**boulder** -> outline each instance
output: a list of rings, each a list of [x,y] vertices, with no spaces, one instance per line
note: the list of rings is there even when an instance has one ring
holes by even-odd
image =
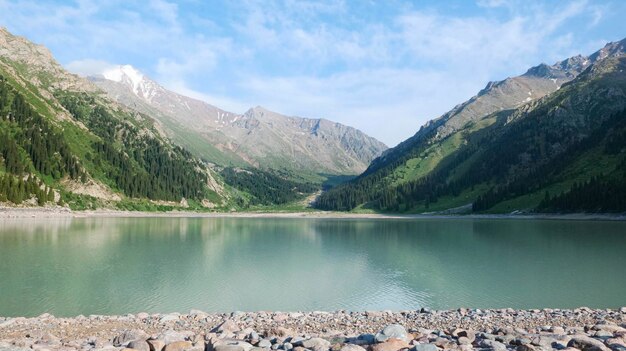
[[[250,351],[253,347],[252,345],[246,342],[240,340],[230,339],[212,339],[207,343],[206,347],[206,351]]]
[[[413,347],[412,351],[438,351],[438,348],[433,344],[417,344]]]
[[[157,339],[151,339],[146,341],[149,345],[150,349],[150,351],[162,351],[165,346],[165,342],[163,340]]]
[[[371,345],[370,350],[373,351],[397,351],[403,349],[411,347],[405,340],[395,338],[391,338],[384,342]]]
[[[362,334],[358,336],[357,337],[349,338],[347,342],[352,344],[359,345],[367,345],[374,344],[376,341],[375,336],[372,334]]]
[[[239,326],[233,321],[229,319],[222,323],[212,330],[213,332],[224,333],[234,333],[240,330]]]
[[[143,330],[135,329],[130,330],[125,330],[120,334],[113,338],[112,343],[115,347],[126,346],[130,341],[139,340],[147,340],[148,336]]]
[[[305,347],[307,349],[315,351],[328,351],[330,347],[330,342],[324,339],[320,338],[310,338],[312,339],[304,340],[301,342],[301,346]]]
[[[341,346],[340,351],[366,351],[363,347],[353,344],[345,344]]]
[[[272,345],[271,341],[266,339],[263,339],[258,342],[257,347],[264,348],[270,348]]]
[[[188,341],[176,341],[166,345],[163,351],[190,351],[193,347],[192,343]]]
[[[151,351],[150,346],[145,340],[134,340],[130,342],[129,342],[127,346],[128,348],[140,351]]]
[[[503,343],[493,340],[489,339],[485,339],[481,341],[480,346],[483,348],[487,348],[496,351],[506,351],[506,347]]]
[[[604,344],[604,343],[598,340],[592,338],[585,335],[574,335],[567,345],[569,347],[573,347],[580,350],[585,351],[608,351],[608,348]]]
[[[194,333],[190,332],[181,332],[173,330],[167,330],[161,334],[156,338],[163,341],[165,345],[172,344],[170,343],[181,341],[187,341],[188,336],[192,335]]]
[[[408,335],[406,329],[402,326],[398,324],[392,324],[387,326],[382,330],[376,334],[375,338],[377,342],[384,342],[390,339],[398,339],[404,341],[408,341]]]

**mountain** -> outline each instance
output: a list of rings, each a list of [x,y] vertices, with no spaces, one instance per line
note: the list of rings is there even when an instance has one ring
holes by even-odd
[[[357,174],[363,171],[370,162],[387,148],[384,144],[354,128],[322,119],[313,119],[287,116],[259,107],[251,108],[242,115],[225,111],[202,101],[175,93],[164,88],[129,65],[122,65],[106,71],[89,79],[106,92],[110,97],[127,106],[155,117],[167,135],[199,156],[214,163],[225,165],[251,166],[263,169],[279,169],[334,174]]]
[[[529,69],[524,75],[489,84],[474,97],[440,117],[425,124],[415,135],[373,161],[364,173],[349,183],[323,194],[316,205],[321,208],[347,210],[363,207],[381,211],[427,212],[432,211],[473,212],[548,211],[607,211],[626,210],[626,204],[618,199],[625,187],[623,138],[626,101],[625,70],[626,39],[606,46],[588,57],[576,56],[550,66],[543,64]],[[592,193],[585,189],[597,189],[600,185],[612,191],[595,193],[605,195],[605,201],[591,201]],[[567,206],[563,205],[567,196],[579,198]]]
[[[215,169],[169,139],[160,122],[151,115],[155,111],[130,108],[113,100],[98,87],[88,80],[72,74],[62,68],[45,47],[31,43],[27,39],[13,35],[0,27],[0,204],[38,206],[68,205],[75,209],[89,209],[103,207],[136,210],[159,210],[183,207],[194,209],[213,208],[228,210],[259,204],[272,205],[301,200],[318,189],[319,185],[290,180],[278,173],[232,169]],[[134,91],[147,99],[154,98],[156,86],[142,85],[137,76],[125,75],[116,78],[133,86]],[[258,184],[263,184],[263,190],[254,192],[249,189]],[[228,176],[228,183],[224,179],[223,172]]]
[[[215,181],[213,173],[198,159],[194,158],[185,150],[173,144],[160,132],[152,119],[107,99],[96,86],[84,79],[69,73],[60,66],[45,47],[36,45],[1,28],[0,33],[0,112],[0,175],[2,182],[0,189],[0,200],[15,203],[61,204],[67,203],[76,208],[89,208],[105,202],[118,203],[133,199],[142,199],[169,204],[190,201],[216,207],[222,203],[222,187]]]

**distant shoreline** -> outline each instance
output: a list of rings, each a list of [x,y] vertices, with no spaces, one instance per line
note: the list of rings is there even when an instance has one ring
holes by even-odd
[[[552,220],[589,220],[612,221],[626,221],[626,214],[591,214],[583,213],[561,214],[471,214],[463,215],[433,214],[390,214],[335,212],[320,211],[310,212],[204,212],[182,211],[155,212],[111,210],[106,209],[75,211],[66,208],[56,207],[28,208],[0,207],[0,219],[17,218],[146,218],[150,217],[161,218],[274,218],[347,219],[529,219]]]

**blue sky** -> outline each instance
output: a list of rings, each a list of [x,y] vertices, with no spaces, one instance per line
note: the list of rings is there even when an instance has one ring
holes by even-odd
[[[392,146],[415,133],[422,124],[472,96],[490,81],[521,74],[528,68],[543,62],[550,63],[579,53],[590,54],[608,42],[623,39],[626,35],[623,19],[626,9],[626,1],[519,1],[511,0],[441,1],[358,0],[350,1],[252,1],[185,0],[176,2],[164,0],[128,1],[115,0],[99,1],[0,0],[0,25],[37,43],[46,45],[63,65],[76,73],[95,74],[115,64],[130,64],[172,90],[201,99],[230,111],[242,113],[250,107],[259,105],[289,115],[326,118],[356,127]]]

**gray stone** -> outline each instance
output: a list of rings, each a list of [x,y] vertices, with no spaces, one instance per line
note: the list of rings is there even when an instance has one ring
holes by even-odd
[[[383,342],[388,340],[392,338],[401,340],[408,341],[408,335],[405,328],[398,324],[393,324],[386,326],[383,330],[376,334],[375,338],[377,342]]]
[[[286,341],[283,345],[283,349],[286,351],[288,351],[292,349],[293,349],[293,345],[291,343],[287,342]]]
[[[324,339],[320,338],[310,338],[312,339],[305,340],[301,342],[301,345],[306,348],[315,351],[326,351],[328,350],[330,346],[330,342]]]
[[[353,344],[344,344],[340,349],[340,351],[366,351],[363,347]]]
[[[608,339],[613,337],[613,332],[603,329],[599,329],[601,330],[596,331],[594,335],[594,337],[603,339],[604,340]]]
[[[121,346],[126,346],[130,341],[139,340],[145,340],[149,337],[143,330],[135,329],[130,330],[125,330],[120,334],[113,339],[112,342],[113,345],[118,347]]]
[[[129,342],[127,347],[131,349],[137,350],[140,351],[151,351],[150,346],[145,340],[134,340],[130,342]]]
[[[569,347],[573,347],[583,351],[606,351],[609,349],[600,341],[592,338],[585,335],[574,335],[567,345]]]
[[[257,347],[266,348],[270,348],[272,345],[271,341],[270,341],[266,339],[263,339],[258,342]]]
[[[354,338],[349,338],[347,342],[352,344],[361,345],[367,345],[374,344],[376,341],[375,336],[372,334],[362,334]]]
[[[412,351],[438,351],[438,348],[433,344],[418,344],[413,347]]]
[[[502,343],[497,341],[488,339],[485,339],[481,341],[480,346],[484,348],[487,348],[496,351],[504,351],[506,350],[506,346]]]
[[[206,346],[206,351],[250,351],[253,347],[252,345],[246,342],[238,340],[230,339],[215,339],[208,342]]]
[[[302,342],[306,339],[300,336],[294,336],[296,337],[292,337],[290,341],[293,345],[294,346],[302,346]]]

